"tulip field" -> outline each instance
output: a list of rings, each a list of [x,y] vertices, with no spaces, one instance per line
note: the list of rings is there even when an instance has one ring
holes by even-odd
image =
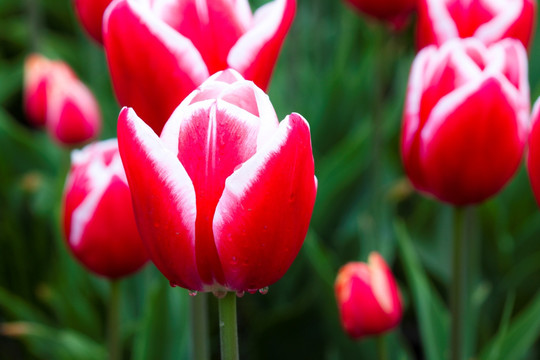
[[[219,359],[540,360],[540,100],[540,37],[535,0],[0,0],[0,360],[202,360]]]

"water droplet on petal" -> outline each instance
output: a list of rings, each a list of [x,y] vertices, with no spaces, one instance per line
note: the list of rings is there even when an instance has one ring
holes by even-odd
[[[173,287],[173,288],[179,286],[171,281],[170,282],[170,286]]]
[[[264,287],[260,289],[259,288],[259,293],[263,295],[266,295],[268,293],[269,287],[267,286],[265,287]]]
[[[189,296],[192,296],[193,297],[197,295],[198,293],[198,291],[196,290],[189,290]]]
[[[247,292],[251,294],[255,294],[257,291],[257,289],[248,289]]]
[[[238,298],[242,298],[245,294],[245,291],[237,291],[236,294]]]

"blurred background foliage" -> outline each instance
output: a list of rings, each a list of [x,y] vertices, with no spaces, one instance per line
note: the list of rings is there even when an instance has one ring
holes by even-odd
[[[349,261],[366,260],[369,251],[379,250],[395,270],[407,308],[401,325],[386,337],[392,359],[444,359],[448,353],[448,311],[446,291],[450,278],[452,208],[415,193],[405,178],[399,155],[400,122],[409,68],[414,56],[414,19],[400,32],[393,32],[383,25],[359,16],[336,0],[298,0],[297,14],[274,73],[269,95],[280,118],[294,111],[302,114],[310,123],[319,188],[310,230],[301,252],[286,275],[265,294],[247,295],[238,300],[240,351],[243,359],[374,359],[376,345],[372,339],[352,342],[340,328],[332,287],[338,268]],[[101,359],[105,357],[105,328],[109,290],[108,282],[87,273],[68,253],[59,230],[62,190],[69,163],[69,151],[54,143],[44,131],[29,127],[22,112],[22,82],[24,57],[34,51],[68,63],[97,96],[106,122],[101,138],[114,137],[119,108],[113,95],[103,50],[86,37],[78,25],[69,0],[0,0],[0,359]],[[514,180],[496,197],[469,211],[470,247],[468,285],[471,296],[467,319],[467,354],[480,359],[539,359],[540,347],[536,341],[540,332],[540,213],[534,201],[523,165]],[[191,298],[184,289],[172,288],[152,264],[122,283],[122,337],[125,359],[189,359],[188,305]],[[530,51],[530,80],[532,101],[540,94],[540,35]],[[216,299],[209,298],[212,358],[220,358]],[[252,0],[253,10],[267,1]]]

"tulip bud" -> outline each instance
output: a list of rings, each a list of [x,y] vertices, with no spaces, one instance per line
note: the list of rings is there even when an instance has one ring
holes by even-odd
[[[103,21],[102,21],[104,12],[107,7],[113,0],[73,0],[74,9],[82,25],[89,35],[96,41],[101,44],[103,43],[102,34]]]
[[[394,278],[384,259],[378,253],[374,252],[369,255],[368,263],[358,262],[351,262],[340,268],[335,284],[335,294],[343,328],[351,338],[356,339],[367,336],[378,335],[390,330],[398,325],[402,316],[402,303],[398,287]]]
[[[29,121],[36,126],[41,126],[45,125],[47,108],[47,83],[52,74],[58,72],[71,71],[68,67],[59,62],[54,62],[38,54],[32,54],[26,58],[24,66],[24,79],[23,100],[25,113]]]
[[[52,137],[60,143],[66,145],[75,145],[86,142],[96,137],[99,133],[101,126],[101,115],[98,103],[93,95],[90,91],[83,83],[73,76],[62,76],[58,75],[49,83],[46,122],[47,128]]]
[[[101,127],[101,116],[99,106],[92,93],[77,77],[68,65],[61,61],[52,61],[40,55],[35,54],[28,57],[25,63],[24,96],[24,106],[27,117],[35,125],[45,125],[54,139],[63,145],[74,145],[86,142],[98,135]]]
[[[181,101],[213,73],[230,68],[234,69],[263,89],[267,88],[279,51],[294,17],[296,6],[295,0],[275,0],[263,6],[252,14],[247,0],[199,1],[192,0],[180,1],[157,0],[153,1],[120,0],[115,2],[105,11],[103,32],[105,49],[115,93],[121,105],[132,107],[159,135],[168,118]]]
[[[388,22],[398,29],[404,25],[409,16],[414,10],[416,8],[417,0],[387,0],[383,1],[377,0],[346,0],[346,2],[353,6],[357,10],[361,13],[377,19],[379,20]]]
[[[413,63],[406,95],[401,141],[401,152],[405,170],[415,188],[448,203],[459,206],[479,203],[497,193],[509,180],[518,168],[527,139],[529,115],[529,90],[527,70],[527,53],[518,40],[506,39],[488,48],[475,38],[464,39],[455,39],[447,42],[439,48],[432,46],[423,49],[417,56]]]
[[[433,44],[439,46],[450,39],[459,38],[475,37],[488,46],[506,38],[514,38],[520,41],[526,48],[530,45],[534,29],[536,14],[536,0],[454,0],[450,1],[432,0],[418,0],[418,18],[417,37],[418,49]]]
[[[166,124],[160,137],[138,117],[133,109],[125,108],[121,111],[118,122],[119,149],[132,193],[136,219],[144,242],[154,263],[173,285],[196,291],[255,291],[272,284],[284,275],[298,253],[306,235],[315,200],[316,182],[308,123],[298,114],[293,113],[280,123],[266,94],[233,70],[226,70],[211,77],[181,103]]]
[[[99,275],[114,279],[128,275],[136,271],[146,263],[148,256],[138,233],[133,212],[130,192],[119,154],[117,140],[112,139],[105,141],[89,144],[81,150],[73,150],[72,155],[72,165],[66,181],[63,203],[63,228],[66,242],[74,256],[89,270]]]

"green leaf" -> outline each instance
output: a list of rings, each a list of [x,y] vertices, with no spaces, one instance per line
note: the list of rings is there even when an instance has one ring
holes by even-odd
[[[189,338],[190,332],[189,328],[188,303],[189,298],[187,291],[177,288],[171,288],[167,282],[160,278],[160,281],[155,281],[149,289],[141,327],[134,340],[133,356],[133,360],[157,359],[168,360],[189,358]]]
[[[498,333],[484,348],[479,358],[480,360],[513,359],[519,359],[523,357],[534,343],[540,334],[540,290],[535,297],[530,303],[509,326],[503,324],[500,328]]]
[[[12,294],[5,289],[0,286],[0,308],[6,313],[11,315],[15,319],[20,320],[40,322],[47,322],[47,318],[41,311],[41,310],[33,306],[17,296]]]
[[[405,273],[412,297],[412,302],[416,312],[426,359],[441,359],[448,352],[449,324],[450,317],[447,309],[429,281],[427,275],[424,271],[410,239],[404,224],[401,222],[396,222],[394,226],[396,235],[398,239],[399,248],[404,267]]]
[[[28,349],[36,356],[41,359],[76,360],[101,360],[106,358],[106,350],[99,344],[79,333],[71,330],[61,330],[41,324],[29,322],[13,322],[11,323],[3,323],[0,327],[0,334],[22,339],[28,345]]]

